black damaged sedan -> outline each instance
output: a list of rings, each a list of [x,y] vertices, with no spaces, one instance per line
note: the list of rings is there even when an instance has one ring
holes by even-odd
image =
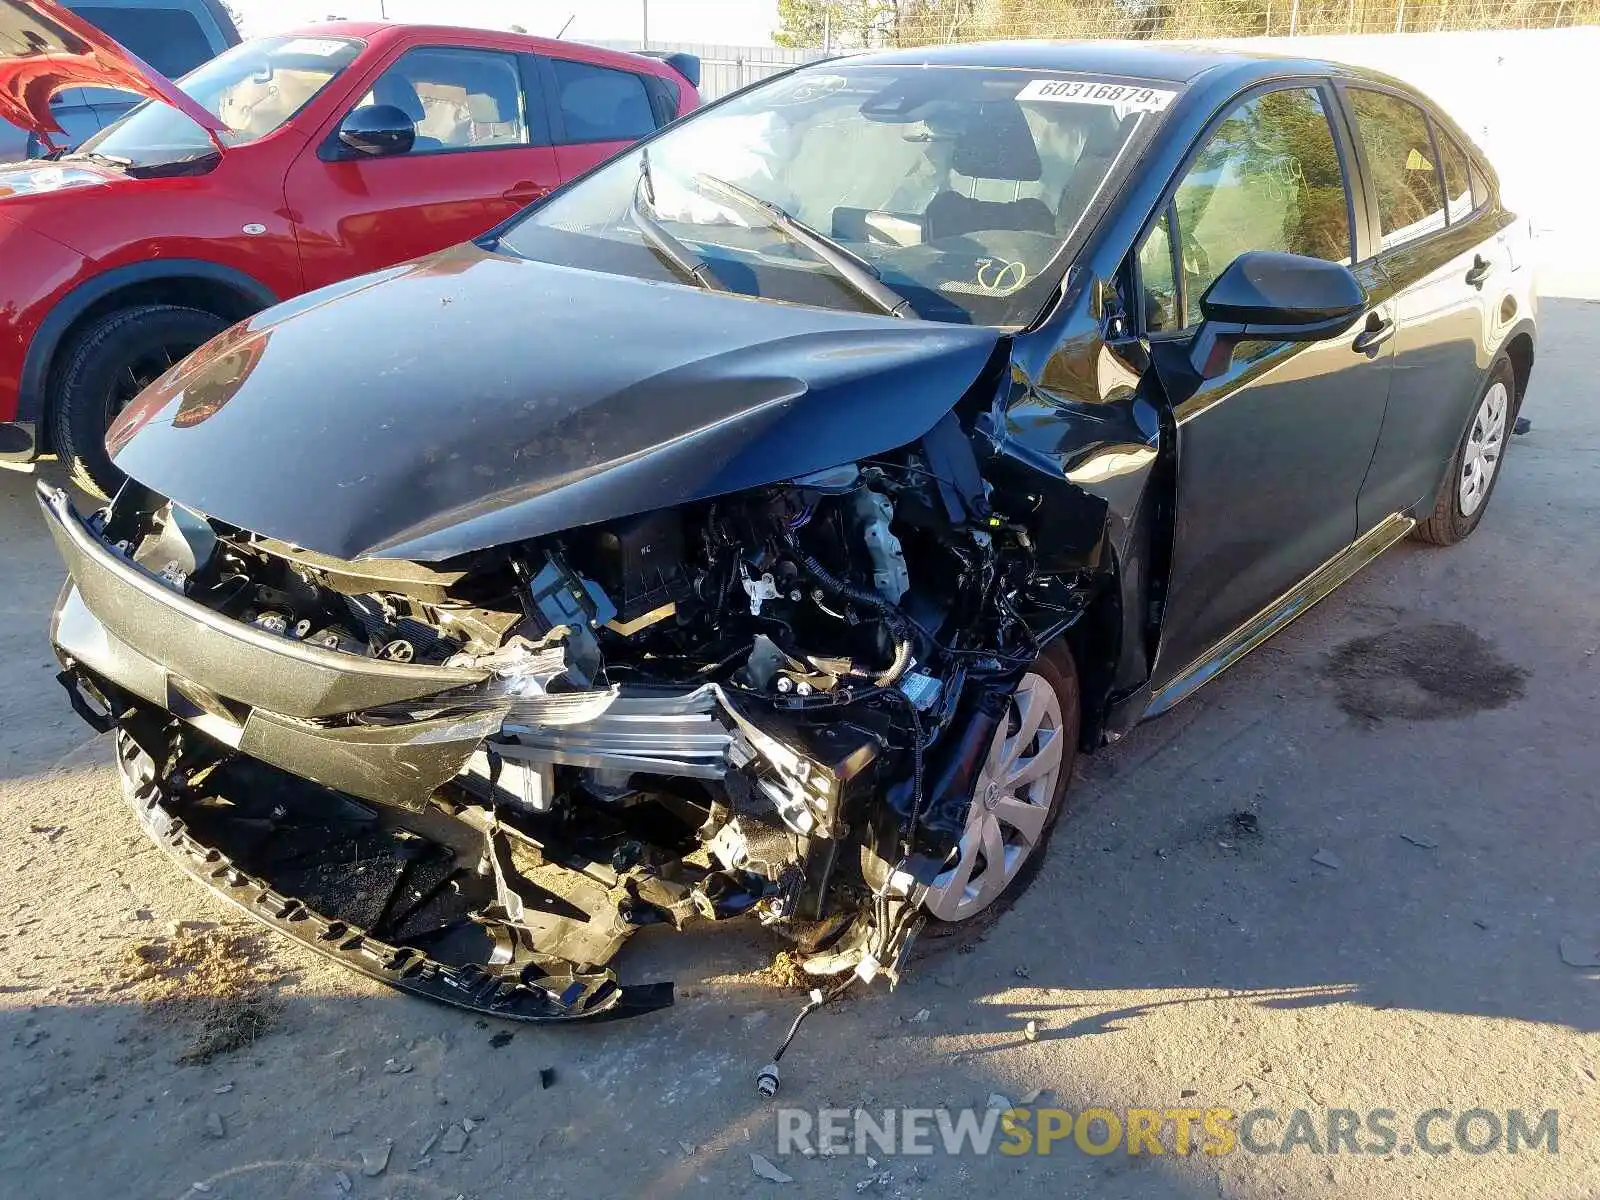
[[[1061,812],[1075,757],[1176,704],[1408,534],[1441,545],[1462,540],[1484,516],[1529,378],[1536,330],[1526,222],[1503,208],[1493,170],[1456,124],[1399,82],[1321,62],[1093,44],[982,45],[876,54],[811,66],[736,95],[664,130],[471,244],[300,298],[229,330],[161,378],[117,422],[109,446],[129,482],[104,512],[80,516],[63,492],[41,486],[41,505],[71,573],[51,627],[74,708],[115,737],[126,795],[148,832],[188,873],[286,935],[400,988],[506,1017],[540,1020],[616,1015],[669,1003],[670,985],[621,986],[608,962],[639,928],[747,918],[789,935],[797,964],[820,980],[898,978],[911,944],[989,919],[1026,883]]]

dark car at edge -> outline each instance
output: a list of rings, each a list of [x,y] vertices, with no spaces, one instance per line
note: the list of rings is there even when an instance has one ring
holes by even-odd
[[[1533,366],[1536,312],[1524,219],[1504,209],[1493,169],[1453,121],[1398,81],[1324,62],[1150,46],[1020,43],[884,52],[806,67],[712,105],[612,159],[472,243],[303,296],[236,325],[158,379],[116,422],[108,445],[129,480],[107,509],[86,517],[48,485],[39,499],[72,576],[51,625],[73,707],[115,738],[125,794],[148,832],[186,871],[276,929],[395,987],[503,1016],[545,1021],[642,1011],[670,1002],[670,985],[621,985],[610,960],[637,929],[749,918],[790,936],[799,968],[821,980],[898,979],[913,940],[953,936],[993,918],[1029,879],[1064,805],[1075,758],[1181,701],[1405,536],[1457,543],[1483,519]]]

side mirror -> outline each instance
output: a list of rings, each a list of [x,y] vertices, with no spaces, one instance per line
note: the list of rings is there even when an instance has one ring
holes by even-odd
[[[1203,321],[1194,336],[1190,351],[1191,368],[1202,379],[1214,378],[1226,372],[1236,345],[1243,340],[1318,341],[1338,336],[1352,327],[1366,309],[1367,296],[1348,267],[1320,259],[1283,253],[1255,251],[1238,256],[1209,287],[1199,302]]]
[[[402,109],[392,105],[375,104],[356,108],[343,121],[338,132],[338,140],[345,147],[367,157],[380,157],[409,153],[414,146],[416,134],[414,123]]]

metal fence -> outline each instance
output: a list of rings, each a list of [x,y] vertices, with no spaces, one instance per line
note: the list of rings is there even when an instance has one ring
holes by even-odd
[[[650,50],[682,51],[698,55],[702,64],[701,95],[708,100],[826,54],[873,48],[996,39],[1198,39],[1344,35],[1502,29],[1544,29],[1600,24],[1600,0],[796,0],[790,32],[809,48],[761,47],[651,41]],[[597,43],[614,49],[639,50],[639,42],[614,41]]]
[[[795,65],[819,57],[821,49],[811,50],[677,42],[651,41],[648,48],[653,51],[685,52],[699,56],[702,68],[701,95],[708,102],[747,84],[784,71]],[[600,41],[593,43],[611,49],[638,51],[641,47],[638,41]]]
[[[788,34],[803,45],[838,50],[1010,38],[1096,38],[1165,39],[1310,35],[1559,27],[1600,23],[1600,0],[795,0],[785,9],[789,16]]]

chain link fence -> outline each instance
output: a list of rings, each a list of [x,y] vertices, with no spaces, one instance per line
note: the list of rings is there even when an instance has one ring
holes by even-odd
[[[653,40],[648,44],[651,52],[688,52],[700,58],[702,75],[699,91],[703,99],[710,101],[746,85],[782,72],[820,56],[820,50],[795,49],[772,46],[751,46],[659,41]],[[639,41],[601,40],[591,43],[612,49],[637,51],[641,48]]]
[[[794,0],[784,6],[785,23],[779,37],[797,46],[830,51],[1010,38],[1077,38],[1168,39],[1430,32],[1469,30],[1559,27],[1600,23],[1600,0]]]

